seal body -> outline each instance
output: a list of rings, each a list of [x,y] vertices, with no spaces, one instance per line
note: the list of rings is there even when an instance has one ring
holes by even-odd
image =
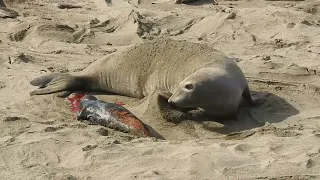
[[[152,136],[145,125],[134,115],[130,111],[123,107],[119,105],[98,100],[93,96],[84,96],[80,102],[79,108],[80,110],[76,118],[80,121],[87,120],[92,124],[96,124],[111,128],[116,130],[133,134],[139,136]]]
[[[245,77],[241,70],[233,59],[227,57],[222,53],[207,45],[198,43],[166,39],[147,41],[132,47],[126,50],[117,52],[97,60],[81,72],[70,74],[55,73],[42,76],[34,79],[30,83],[35,86],[41,87],[30,93],[32,95],[38,95],[64,91],[67,92],[83,91],[87,92],[92,91],[104,91],[137,98],[143,98],[157,91],[167,95],[170,104],[174,105],[179,108],[193,109],[200,108],[210,115],[224,116],[236,113],[242,96],[250,103],[254,103]]]

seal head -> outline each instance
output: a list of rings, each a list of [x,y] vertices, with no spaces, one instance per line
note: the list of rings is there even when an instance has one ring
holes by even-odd
[[[193,108],[200,108],[208,112],[215,112],[214,115],[220,115],[232,113],[236,112],[237,109],[242,96],[243,89],[241,89],[241,86],[236,77],[234,77],[229,73],[225,70],[220,68],[204,68],[192,74],[183,80],[179,85],[177,89],[173,94],[168,100],[168,103],[173,105],[173,106],[192,109]]]

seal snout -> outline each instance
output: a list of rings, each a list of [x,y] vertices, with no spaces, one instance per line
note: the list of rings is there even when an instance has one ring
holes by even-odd
[[[172,96],[168,99],[168,104],[173,107],[175,108],[180,106],[180,104],[175,100],[174,99]]]
[[[168,101],[169,104],[173,106],[176,106],[175,102],[171,99],[173,98],[169,98]]]

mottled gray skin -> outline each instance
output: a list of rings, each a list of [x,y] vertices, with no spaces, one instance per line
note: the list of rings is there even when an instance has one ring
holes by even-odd
[[[192,109],[202,109],[208,116],[230,116],[236,113],[242,96],[251,104],[254,104],[247,82],[244,75],[241,70],[233,59],[227,57],[220,52],[206,45],[197,43],[165,39],[161,40],[147,41],[133,47],[128,50],[119,52],[113,54],[97,60],[84,70],[78,73],[70,74],[62,74],[58,73],[41,76],[31,81],[30,84],[41,87],[30,93],[32,95],[37,95],[53,93],[62,91],[70,93],[76,91],[104,91],[137,98],[143,98],[155,92],[159,92],[158,104],[165,119],[176,122],[186,118],[185,112]],[[174,105],[175,109],[169,109]]]

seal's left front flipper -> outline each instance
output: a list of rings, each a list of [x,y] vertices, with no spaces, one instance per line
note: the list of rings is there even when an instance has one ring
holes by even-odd
[[[248,86],[244,89],[244,90],[242,95],[245,100],[252,106],[257,106],[263,104],[263,101],[264,103],[266,97],[270,95],[270,93],[264,92],[260,92],[256,94],[252,94]]]
[[[168,121],[173,123],[177,124],[184,120],[186,120],[188,116],[187,115],[186,113],[175,109],[169,105],[168,100],[168,98],[160,93],[158,93],[157,96],[157,104],[158,106],[162,117]]]
[[[253,104],[251,105],[255,106],[259,106],[263,104],[266,100],[266,98],[271,94],[267,92],[260,92],[257,94],[253,94],[252,98],[253,102]]]

